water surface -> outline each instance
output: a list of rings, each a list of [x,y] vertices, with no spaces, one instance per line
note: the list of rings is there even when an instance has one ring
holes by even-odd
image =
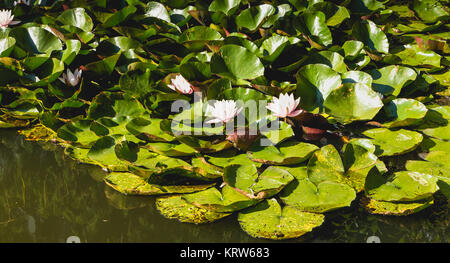
[[[189,224],[167,219],[160,215],[154,205],[154,197],[131,197],[122,195],[105,185],[102,180],[105,172],[94,166],[81,164],[64,155],[62,148],[51,143],[43,143],[29,142],[12,130],[0,130],[0,242],[66,242],[68,237],[76,236],[83,242],[273,242],[265,240],[252,238],[240,229],[235,215],[210,224],[200,225]],[[353,202],[352,207],[338,210],[327,214],[324,225],[300,238],[283,242],[365,242],[369,236],[378,236],[381,242],[449,242],[449,229],[448,204],[435,205],[417,214],[406,217],[399,217],[370,215],[361,208],[358,199]]]

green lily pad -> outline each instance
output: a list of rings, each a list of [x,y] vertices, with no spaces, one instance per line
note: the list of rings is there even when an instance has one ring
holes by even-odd
[[[363,20],[358,22],[353,25],[352,32],[353,36],[358,40],[364,43],[368,47],[372,50],[375,50],[381,53],[389,53],[389,42],[384,32],[373,22],[369,20]]]
[[[206,190],[191,194],[186,194],[181,197],[189,203],[201,208],[216,212],[232,212],[240,210],[254,205],[260,201],[259,199],[254,199],[250,198],[231,187],[225,184],[221,192],[217,189],[213,187]]]
[[[424,0],[414,0],[412,6],[413,10],[415,11],[419,18],[427,23],[433,23],[439,20],[443,19],[448,18],[450,14],[445,9],[438,1]]]
[[[403,154],[412,151],[422,142],[423,136],[419,133],[412,131],[402,129],[395,131],[390,130],[385,128],[375,128],[377,129],[366,130],[363,134],[373,139],[372,143],[379,147],[375,153],[380,156],[390,156]]]
[[[363,201],[363,205],[369,213],[373,214],[390,215],[402,216],[411,214],[416,213],[428,207],[434,203],[433,199],[422,200],[415,202],[411,202],[401,203],[391,202],[379,201],[372,199],[368,199]]]
[[[395,48],[392,52],[394,58],[393,63],[400,63],[404,65],[412,66],[427,67],[441,67],[441,56],[435,52],[431,50],[427,50],[422,48],[417,45],[409,44]],[[385,58],[390,59],[391,55]]]
[[[450,169],[449,165],[444,164],[436,162],[426,161],[408,160],[405,165],[405,167],[408,171],[412,171],[431,175],[433,176],[449,178],[450,181]]]
[[[420,131],[427,135],[432,137],[444,140],[450,140],[450,125],[445,125],[447,126],[432,128],[428,128]]]
[[[237,16],[235,20],[238,27],[241,28],[245,28],[251,31],[257,30],[256,29],[260,26],[261,26],[264,21],[267,17],[271,15],[275,12],[275,8],[271,5],[267,4],[264,4],[252,7],[251,7],[243,11]]]
[[[93,22],[90,16],[86,13],[84,8],[76,8],[72,9],[69,9],[64,11],[58,16],[57,20],[64,24],[65,25],[69,25],[80,29],[86,32],[91,32],[93,28]]]
[[[196,152],[197,151],[187,145],[183,144],[170,143],[160,142],[156,142],[154,143],[149,143],[144,146],[146,148],[157,153],[167,156],[191,156],[195,154]]]
[[[179,195],[175,195],[173,196],[167,196],[161,197],[156,200],[156,207],[161,214],[165,217],[171,219],[176,219],[181,222],[198,224],[211,223],[221,219],[232,214],[228,213],[219,213],[204,209],[198,207],[188,203]]]
[[[435,192],[440,188],[437,185],[437,178],[430,175],[414,172],[403,171],[396,173],[384,184],[376,188],[367,190],[367,195],[372,199],[379,201],[386,201],[390,202],[395,201],[415,201],[429,198]]]
[[[371,75],[365,72],[361,71],[347,71],[342,74],[342,83],[362,83],[370,87],[372,86],[372,84],[373,80]]]
[[[301,211],[310,212],[321,213],[343,207],[350,206],[351,202],[356,198],[356,194],[352,187],[348,186],[347,184],[329,181],[325,181],[315,184],[308,179],[303,179],[292,183],[284,189],[280,195],[281,200],[287,205],[295,207]]]
[[[241,0],[213,0],[211,4],[210,5],[209,4],[208,11],[213,12],[221,12],[228,16],[235,12],[237,8],[241,2]]]
[[[294,23],[294,27],[301,32],[311,39],[311,40],[320,45],[325,46],[331,45],[333,41],[331,32],[327,25],[326,15],[320,11],[307,11],[296,17],[296,19]]]
[[[185,193],[190,193],[204,190],[212,186],[212,184],[202,185],[190,185],[168,186],[150,184],[140,177],[131,173],[118,173],[114,172],[105,177],[105,181],[107,185],[120,192],[124,194],[131,195],[160,195],[164,194]]]
[[[0,57],[8,57],[13,50],[14,46],[16,43],[16,42],[15,38],[11,37],[8,37],[0,39]]]
[[[285,141],[287,142],[280,143],[277,147],[273,146],[254,146],[250,147],[248,152],[249,156],[253,161],[267,164],[282,165],[288,165],[297,164],[303,162],[309,158],[313,152],[319,148],[312,144],[305,143],[293,141]]]
[[[314,228],[320,226],[324,220],[324,216],[321,214],[303,212],[295,208],[288,206],[282,208],[275,199],[270,199],[239,213],[238,219],[242,229],[250,235],[254,237],[278,240],[286,239],[297,238],[309,232]]]
[[[163,119],[158,119],[154,118],[150,119],[140,117],[132,119],[126,126],[126,129],[132,134],[140,138],[152,141],[158,141],[169,142],[175,140],[175,137],[163,131],[160,126]]]
[[[346,124],[354,121],[365,120],[371,120],[383,106],[383,104],[378,94],[365,84],[361,83],[344,83],[344,84],[330,92],[324,102],[324,106],[327,112],[334,117],[340,122]]]
[[[74,122],[70,122],[64,125],[58,129],[58,137],[64,140],[77,143],[83,146],[90,146],[101,137],[93,131],[96,130],[95,126],[92,121],[88,120],[79,120]],[[101,126],[96,126],[100,128],[97,129],[97,133],[105,135],[104,131],[101,131]]]
[[[335,4],[330,2],[313,1],[312,3],[311,1],[312,6],[308,7],[308,10],[315,11],[320,11],[324,13],[326,17],[326,24],[329,26],[338,26],[344,21],[349,18],[350,18],[350,14],[347,8]]]
[[[234,79],[253,79],[262,76],[264,73],[264,67],[257,56],[245,48],[240,46],[234,45],[225,45],[220,48],[219,53],[213,56],[211,60],[211,71],[219,75],[222,75],[226,77],[230,77]]]
[[[343,162],[345,169],[345,174],[344,178],[346,183],[354,188],[358,192],[362,191],[366,182],[366,178],[370,172],[378,172],[377,163],[381,162],[374,153],[375,151],[375,147],[369,140],[363,139],[353,139],[343,147]]]
[[[197,26],[184,30],[177,41],[187,46],[190,50],[195,51],[200,51],[205,47],[204,43],[209,43],[213,44],[223,39],[220,33],[213,29],[209,27],[203,26]]]
[[[437,139],[428,137],[425,137],[419,147],[423,151],[429,152],[438,151],[443,151],[448,153],[449,155],[450,153],[450,142]]]
[[[397,96],[400,92],[404,86],[405,86],[410,82],[416,80],[417,74],[413,69],[401,66],[392,65],[376,70],[372,70],[370,73],[373,79],[373,86],[372,86],[374,90],[383,94],[388,95],[393,94],[391,95]]]
[[[62,50],[62,44],[60,40],[54,35],[50,32],[40,27],[30,27],[26,28],[22,27],[16,27],[10,32],[10,36],[14,37],[16,41],[16,45],[28,52],[34,54],[40,53],[44,53],[48,54],[56,50]]]
[[[325,65],[321,64],[311,64],[303,67],[298,71],[296,75],[297,81],[297,86],[296,93],[297,97],[301,97],[300,106],[304,109],[310,111],[314,110],[318,107],[321,108],[324,101],[332,91],[338,88],[341,84],[341,78],[339,74],[329,67]]]
[[[212,164],[221,167],[226,167],[226,166],[235,164],[250,165],[254,164],[258,167],[262,165],[261,163],[254,162],[249,158],[247,154],[237,154],[235,150],[230,150],[222,152],[218,155],[212,156],[208,156],[207,161]]]
[[[309,160],[307,165],[308,171],[307,169],[309,179],[313,184],[318,184],[324,181],[341,182],[343,181],[343,174],[345,170],[339,153],[333,145],[329,144],[329,145],[324,146],[319,150],[314,152],[312,156]]]
[[[411,125],[416,124],[423,118],[424,118],[428,110],[425,105],[420,102],[416,100],[412,99],[398,98],[400,99],[395,99],[388,103],[385,108],[384,107],[387,117],[392,120],[382,125],[389,128],[407,126]]]
[[[136,144],[125,140],[125,138],[121,136],[117,136],[113,137],[109,136],[104,136],[99,139],[93,144],[88,153],[87,157],[97,162],[100,166],[111,169],[118,170],[113,167],[127,167],[128,163],[137,160],[137,155],[138,149]],[[124,168],[117,168],[121,170]]]
[[[363,52],[364,43],[360,42],[362,41],[353,40],[349,40],[344,43],[342,47],[344,51],[345,57],[346,59],[353,60]]]
[[[291,182],[294,178],[288,171],[275,167],[269,167],[262,172],[259,176],[255,165],[231,165],[226,167],[225,166],[223,178],[225,183],[251,198],[255,198],[259,199],[268,198],[276,194],[281,191],[281,189]]]

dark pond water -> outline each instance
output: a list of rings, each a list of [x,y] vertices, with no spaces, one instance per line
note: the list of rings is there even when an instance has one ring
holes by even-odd
[[[232,216],[211,224],[201,225],[186,224],[164,218],[154,207],[154,198],[124,196],[107,187],[101,180],[105,173],[98,167],[80,164],[63,154],[62,148],[50,143],[27,142],[13,130],[0,130],[0,242],[65,242],[71,236],[76,236],[83,242],[270,242],[266,240],[254,239],[241,230],[235,216]],[[359,205],[359,200],[354,200],[352,207],[328,213],[324,224],[302,238],[286,242],[365,242],[371,236],[378,236],[381,242],[449,242],[449,228],[448,205],[435,205],[417,214],[407,217],[392,217],[369,215]]]

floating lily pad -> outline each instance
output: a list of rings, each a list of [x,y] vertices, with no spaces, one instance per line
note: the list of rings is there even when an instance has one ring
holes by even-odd
[[[260,201],[260,199],[255,199],[250,198],[231,187],[225,184],[221,192],[217,189],[213,187],[206,190],[191,194],[187,194],[182,196],[183,199],[189,203],[201,208],[216,212],[232,212],[240,210],[254,205]]]
[[[404,154],[413,150],[422,142],[423,136],[419,133],[412,131],[402,129],[395,131],[384,128],[378,128],[369,130],[363,132],[363,134],[373,139],[372,143],[379,147],[375,153],[380,156],[388,156]]]
[[[387,95],[391,94],[395,96],[399,94],[403,87],[407,85],[410,82],[416,79],[417,73],[412,69],[407,67],[392,65],[380,69],[369,71],[373,79],[373,89],[378,92]]]
[[[255,165],[231,165],[224,168],[224,182],[251,198],[256,198],[261,199],[270,197],[278,193],[285,186],[291,182],[294,178],[288,171],[275,167],[269,167],[262,172],[259,176]]]
[[[343,174],[345,170],[339,153],[333,145],[330,144],[323,147],[319,150],[314,152],[311,158],[309,159],[307,167],[308,167],[308,176],[310,181],[315,184],[318,184],[324,181],[341,182],[343,181]]]
[[[175,186],[169,185],[168,186],[160,185],[150,184],[141,177],[130,173],[120,173],[114,172],[105,177],[106,184],[110,186],[114,189],[124,194],[131,195],[160,195],[164,194],[185,193],[190,193],[204,190],[212,186],[214,184],[198,185],[179,185]]]
[[[275,8],[271,5],[267,4],[263,4],[257,6],[251,7],[243,11],[237,16],[235,21],[236,21],[237,26],[241,28],[245,28],[251,31],[253,31],[257,29],[263,22],[267,17],[271,15],[275,12]]]
[[[257,56],[245,48],[240,46],[234,45],[225,45],[220,48],[219,53],[213,56],[211,60],[211,71],[217,74],[222,75],[226,77],[230,77],[234,79],[253,79],[262,76],[264,73],[264,67]]]
[[[324,220],[324,216],[321,214],[303,212],[295,208],[288,206],[282,208],[275,199],[270,199],[239,213],[238,218],[240,224],[243,230],[253,237],[279,240],[286,239],[297,238],[309,232],[314,228],[320,226]]]
[[[429,199],[422,201],[422,200],[415,202],[407,202],[403,203],[397,202],[398,203],[392,202],[379,201],[372,199],[365,198],[367,199],[362,200],[363,205],[369,213],[375,214],[388,215],[393,215],[400,216],[409,215],[420,211],[428,207],[434,203],[433,199]]]
[[[410,125],[416,124],[423,118],[424,118],[428,110],[425,105],[420,102],[416,100],[412,99],[399,98],[393,100],[386,105],[385,110],[386,114],[391,121],[383,124],[383,126],[392,128],[395,127],[409,126]]]
[[[363,139],[353,139],[343,147],[343,162],[345,169],[345,174],[344,178],[346,183],[354,188],[358,192],[362,191],[366,182],[366,178],[370,172],[378,172],[377,163],[381,162],[374,153],[375,151],[375,147],[369,140]]]
[[[389,53],[389,42],[384,32],[373,22],[369,20],[363,20],[358,22],[353,25],[352,32],[353,36],[358,40],[364,43],[368,47],[372,50],[377,51],[381,53]]]
[[[316,145],[301,142],[291,141],[285,141],[287,142],[280,143],[277,147],[273,146],[262,146],[260,147],[256,146],[249,148],[248,154],[250,158],[254,161],[268,164],[281,165],[281,164],[286,165],[298,164],[308,159],[314,151],[318,149]]]
[[[297,80],[297,84],[296,95],[302,98],[300,102],[300,106],[306,110],[310,111],[318,107],[322,107],[323,102],[333,90],[337,89],[341,84],[341,78],[339,74],[329,67],[325,65],[321,64],[311,64],[303,67],[298,71],[296,76]]]
[[[427,135],[432,137],[444,140],[450,140],[450,125],[445,125],[447,126],[432,128],[428,128],[420,131]]]
[[[361,83],[345,83],[338,88],[331,91],[325,100],[324,105],[326,112],[335,117],[338,121],[346,124],[354,121],[363,120],[369,120],[373,118],[383,106],[383,104],[378,94],[365,84]]]
[[[403,171],[395,173],[386,183],[376,188],[367,190],[367,195],[372,199],[379,201],[386,201],[390,202],[395,201],[409,201],[407,202],[414,201],[430,198],[432,194],[438,190],[437,179],[431,175],[414,172]]]
[[[156,200],[156,207],[161,214],[167,218],[172,219],[176,219],[182,222],[198,224],[211,223],[230,215],[230,213],[219,213],[204,209],[198,207],[188,203],[178,195],[173,196],[161,197]]]
[[[146,148],[157,153],[167,156],[191,156],[195,154],[196,152],[194,149],[184,144],[169,143],[161,142],[156,142],[154,143],[149,143],[144,146]]]
[[[324,181],[317,184],[312,183],[309,179],[302,179],[291,184],[284,189],[281,194],[280,197],[286,205],[293,206],[301,211],[321,213],[343,207],[350,206],[351,202],[356,198],[356,194],[352,187],[348,186],[347,184],[329,181]]]

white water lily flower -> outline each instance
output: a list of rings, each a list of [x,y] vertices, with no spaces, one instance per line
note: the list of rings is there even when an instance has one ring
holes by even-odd
[[[19,4],[23,4],[29,6],[31,5],[31,0],[17,0],[15,1],[14,1],[13,5],[15,6]]]
[[[67,69],[67,74],[65,73],[63,73],[63,77],[61,78],[60,76],[59,80],[67,85],[69,85],[73,87],[77,86],[81,78],[82,72],[82,70],[78,69],[75,70],[73,74],[70,70],[71,69]]]
[[[220,122],[225,123],[231,120],[236,116],[237,116],[242,109],[242,107],[238,109],[235,101],[231,100],[222,100],[220,101],[216,101],[213,106],[208,105],[207,110],[208,114],[213,116],[215,118],[206,122],[208,123],[218,123]]]
[[[14,15],[12,15],[11,10],[0,10],[0,27],[5,28],[9,26],[10,25],[15,25],[19,23],[21,22],[19,21],[13,21],[14,17]]]
[[[299,98],[295,100],[293,94],[290,95],[286,94],[280,94],[279,98],[274,97],[272,102],[267,105],[266,108],[272,111],[273,115],[274,115],[280,118],[290,117],[294,117],[300,114],[302,111],[301,109],[297,110],[296,109],[299,104],[300,100],[300,98]]]
[[[168,85],[169,88],[182,94],[191,94],[193,91],[192,85],[180,74],[178,74],[175,78],[171,79],[171,84]]]

